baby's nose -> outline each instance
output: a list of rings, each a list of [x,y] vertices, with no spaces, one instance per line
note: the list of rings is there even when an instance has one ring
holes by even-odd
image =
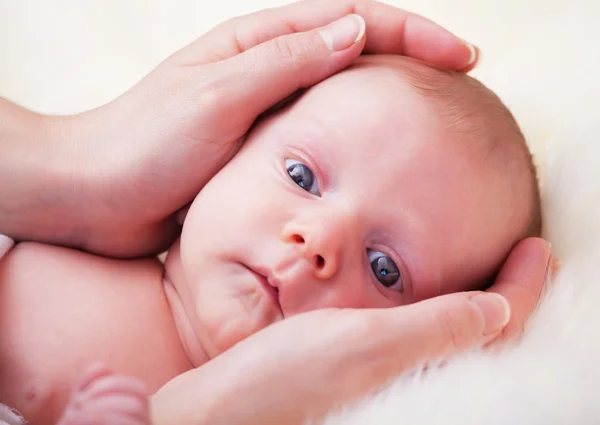
[[[341,259],[341,239],[337,236],[332,235],[330,230],[320,229],[316,226],[288,225],[284,231],[283,237],[286,242],[296,245],[300,254],[308,263],[312,270],[313,275],[320,279],[327,280],[332,278],[338,270]]]

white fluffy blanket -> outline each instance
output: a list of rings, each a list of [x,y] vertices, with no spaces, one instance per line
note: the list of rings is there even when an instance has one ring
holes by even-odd
[[[600,424],[600,320],[600,272],[600,145],[596,139],[600,128],[600,84],[598,78],[600,67],[600,3],[595,0],[429,0],[394,0],[388,2],[424,14],[481,46],[485,56],[475,75],[497,92],[515,113],[531,145],[541,173],[546,236],[553,244],[553,251],[562,261],[562,269],[532,321],[521,345],[498,354],[470,353],[452,360],[445,367],[422,376],[400,379],[384,393],[326,421],[326,425],[391,424]],[[140,2],[132,0],[108,0],[93,3],[64,0],[31,0],[19,2],[0,1],[0,94],[43,112],[71,112],[89,108],[114,98],[167,55],[228,16],[286,3],[282,0],[213,1],[191,0]]]

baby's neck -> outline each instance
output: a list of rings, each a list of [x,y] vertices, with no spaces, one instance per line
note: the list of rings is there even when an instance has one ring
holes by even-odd
[[[163,282],[165,293],[171,309],[179,336],[183,347],[190,361],[194,367],[198,367],[211,360],[194,330],[183,298],[186,294],[180,294],[181,284],[183,277],[179,253],[179,240],[177,240],[170,249],[165,264],[165,273]],[[192,306],[187,306],[189,310]]]

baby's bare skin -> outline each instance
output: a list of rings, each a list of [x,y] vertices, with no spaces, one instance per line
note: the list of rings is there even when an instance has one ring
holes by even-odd
[[[22,243],[13,248],[0,262],[0,330],[3,338],[0,347],[0,401],[19,411],[31,424],[55,424],[65,408],[71,393],[84,372],[92,364],[99,361],[112,370],[143,380],[150,395],[172,378],[191,368],[188,358],[182,347],[163,288],[163,267],[161,263],[151,259],[127,261],[101,258],[73,250],[34,243]]]

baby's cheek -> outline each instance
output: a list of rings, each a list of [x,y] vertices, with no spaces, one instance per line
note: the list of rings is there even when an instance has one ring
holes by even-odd
[[[231,282],[233,291],[223,288],[224,282],[219,280],[211,282],[205,281],[200,284],[205,288],[211,288],[211,297],[200,296],[198,312],[198,324],[201,328],[196,330],[196,334],[206,339],[204,343],[205,347],[212,347],[211,357],[224,352],[236,344],[278,320],[277,314],[264,301],[264,297],[252,287],[248,287],[239,292],[239,297],[233,292],[238,292],[237,288],[241,287],[240,282]],[[202,291],[203,296],[209,291]]]
[[[182,229],[181,240],[182,251],[186,257],[198,258],[205,255],[206,249],[210,252],[211,246],[220,241],[224,243],[225,234],[228,227],[224,225],[228,220],[229,208],[220,198],[217,193],[208,184],[198,195],[190,207]]]

